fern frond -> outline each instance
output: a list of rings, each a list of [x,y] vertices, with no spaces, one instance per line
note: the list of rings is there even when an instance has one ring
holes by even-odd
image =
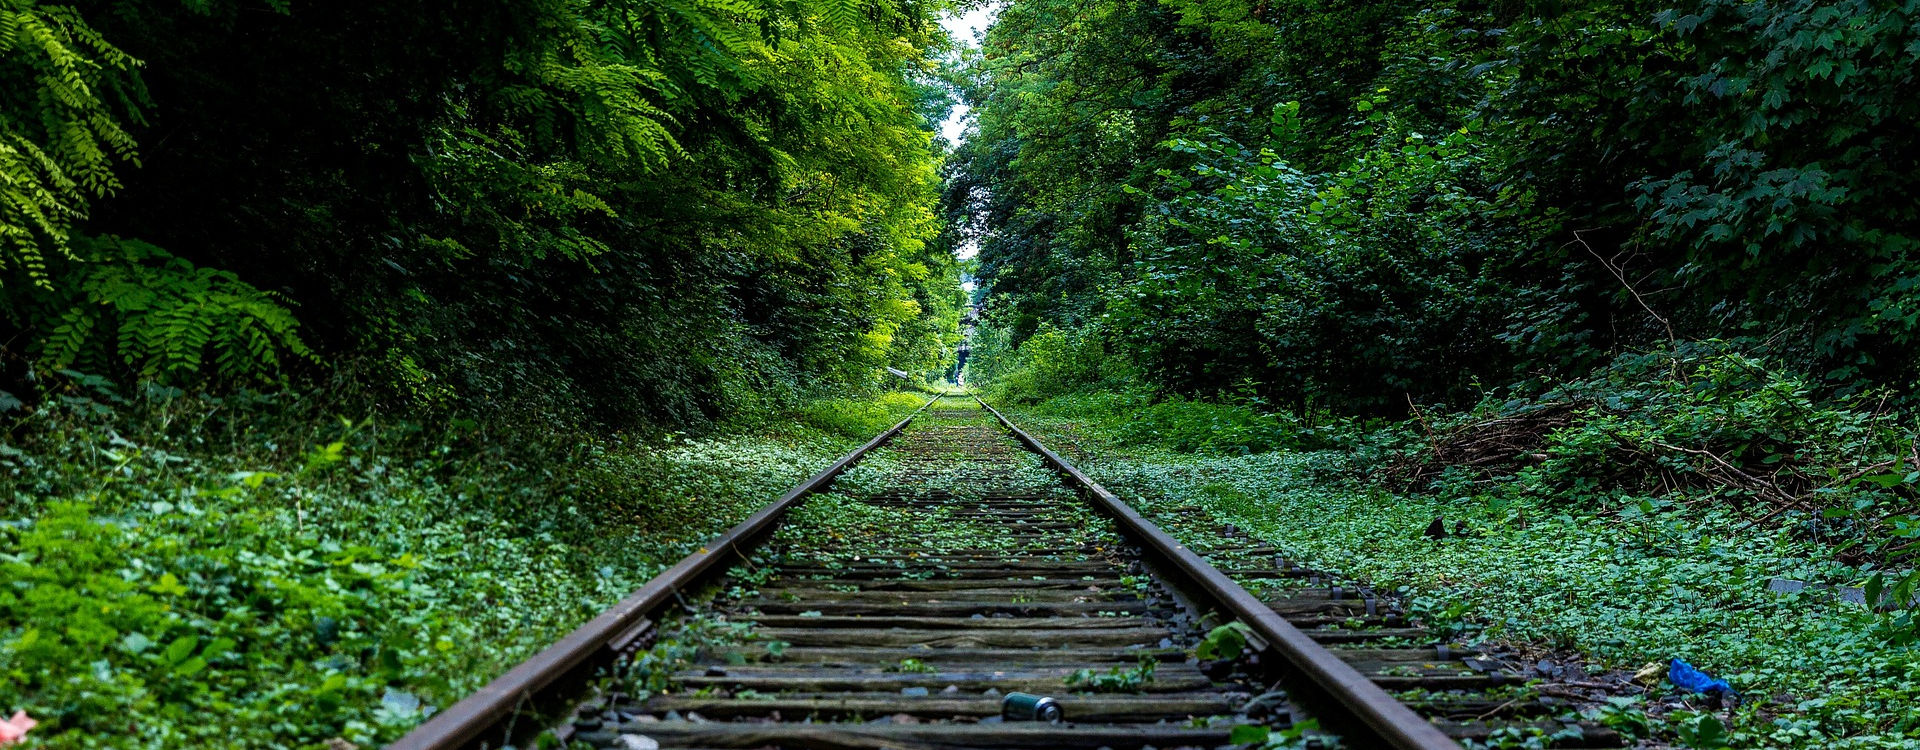
[[[38,358],[45,367],[62,368],[79,361],[106,359],[117,361],[144,377],[174,381],[210,377],[241,383],[277,381],[287,357],[312,360],[312,352],[298,336],[299,321],[277,296],[250,286],[230,272],[196,266],[148,243],[107,237],[76,241],[76,247],[85,251],[78,290],[39,347]]]
[[[815,0],[816,10],[832,27],[844,31],[857,30],[862,24],[862,0]]]

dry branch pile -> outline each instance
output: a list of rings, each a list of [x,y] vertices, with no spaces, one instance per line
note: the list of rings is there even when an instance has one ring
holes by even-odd
[[[1519,466],[1546,460],[1542,451],[1551,433],[1572,425],[1577,405],[1571,401],[1535,405],[1523,411],[1470,421],[1442,430],[1427,429],[1427,446],[1388,465],[1382,475],[1396,486],[1411,487],[1430,479],[1449,466],[1465,467],[1483,479],[1510,475]]]
[[[1578,424],[1608,437],[1603,460],[1589,462],[1587,477],[1605,485],[1641,491],[1665,493],[1683,489],[1733,489],[1768,505],[1768,516],[1790,509],[1812,512],[1819,510],[1818,493],[1855,485],[1863,479],[1908,467],[1920,467],[1920,442],[1910,446],[1905,455],[1889,455],[1843,467],[1825,466],[1796,452],[1766,460],[1758,453],[1710,445],[1694,447],[1667,442],[1644,431],[1595,427],[1598,405],[1558,400],[1530,406],[1521,411],[1472,420],[1427,433],[1426,445],[1387,465],[1380,476],[1399,487],[1414,487],[1437,476],[1448,467],[1462,467],[1481,480],[1512,476],[1520,467],[1544,464],[1552,460],[1580,460],[1552,450],[1555,434]]]

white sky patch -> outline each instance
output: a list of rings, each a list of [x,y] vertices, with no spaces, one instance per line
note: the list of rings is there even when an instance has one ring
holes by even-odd
[[[948,16],[941,21],[942,27],[960,44],[969,47],[977,47],[978,37],[991,24],[998,9],[998,2]],[[939,128],[941,136],[950,143],[958,145],[964,137],[966,121],[970,108],[962,104],[955,106]]]
[[[997,0],[980,7],[949,15],[941,20],[942,27],[960,46],[977,49],[979,38],[993,22],[1001,3]],[[970,108],[964,104],[956,104],[938,127],[940,136],[950,144],[957,147],[965,137],[969,121]],[[975,241],[969,237],[955,251],[955,256],[963,261],[977,256],[978,248]],[[962,284],[965,291],[971,296],[976,284],[970,280]]]
[[[971,109],[965,104],[956,104],[950,112],[948,117],[940,123],[939,127],[941,136],[950,143],[958,145],[964,136],[966,124],[965,120]]]

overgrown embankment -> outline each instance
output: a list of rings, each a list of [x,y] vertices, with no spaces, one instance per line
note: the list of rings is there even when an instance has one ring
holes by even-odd
[[[1914,597],[1915,469],[1913,423],[1872,395],[1820,399],[1806,383],[1760,360],[1704,344],[1621,359],[1586,379],[1535,386],[1487,398],[1476,410],[1450,414],[1426,408],[1402,422],[1307,421],[1243,403],[1225,405],[1099,389],[1044,399],[1021,414],[1107,485],[1178,524],[1194,522],[1193,509],[1267,539],[1298,560],[1406,591],[1428,622],[1466,635],[1576,652],[1595,666],[1632,671],[1679,656],[1728,679],[1747,699],[1738,709],[1717,712],[1654,678],[1639,708],[1660,717],[1654,737],[1698,747],[1906,747],[1920,739],[1920,725],[1908,708],[1920,699],[1914,610],[1896,605],[1875,611],[1816,590],[1786,596],[1768,591],[1773,578],[1866,589],[1891,604]],[[1732,736],[1713,740],[1713,722],[1725,722]],[[1428,533],[1435,519],[1446,519],[1439,539]]]
[[[1808,0],[1542,3],[1009,0],[960,73],[975,129],[949,166],[943,204],[977,252],[981,297],[969,378],[1070,422],[1091,441],[1094,470],[1151,497],[1177,498],[1274,537],[1312,562],[1419,588],[1446,610],[1477,612],[1496,635],[1574,645],[1613,666],[1688,654],[1760,697],[1734,716],[1737,736],[1716,739],[1704,718],[1667,734],[1701,746],[1915,746],[1913,612],[1920,451],[1915,448],[1920,221],[1916,221],[1913,164],[1920,6]],[[1890,596],[1895,612],[1761,592],[1771,577],[1858,586],[1865,601]]]
[[[282,395],[191,396],[159,387],[130,392],[87,378],[29,413],[12,413],[0,457],[0,708],[24,709],[41,723],[29,736],[46,747],[318,747],[336,738],[363,746],[387,741],[565,633],[725,528],[925,401],[918,393],[812,403],[791,425],[774,422],[705,438],[499,435],[467,422],[434,431],[402,421],[333,419],[327,405]]]

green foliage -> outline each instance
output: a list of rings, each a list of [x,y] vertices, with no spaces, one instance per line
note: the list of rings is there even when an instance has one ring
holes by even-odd
[[[1589,377],[1542,388],[1536,396],[1487,401],[1479,411],[1441,424],[1415,455],[1447,455],[1449,442],[1468,439],[1502,420],[1521,425],[1543,415],[1529,456],[1507,455],[1496,475],[1567,504],[1651,516],[1671,507],[1722,504],[1758,518],[1799,519],[1808,534],[1833,541],[1850,554],[1870,559],[1911,556],[1920,527],[1912,508],[1920,467],[1914,464],[1912,421],[1886,409],[1883,394],[1821,401],[1808,379],[1718,341],[1624,356]],[[1464,493],[1480,475],[1445,474],[1434,487]]]
[[[1237,745],[1254,744],[1265,745],[1271,738],[1271,731],[1269,727],[1253,725],[1241,725],[1233,727],[1230,732],[1229,741]]]
[[[1073,392],[1102,382],[1117,361],[1110,357],[1098,331],[1090,329],[1067,331],[1047,325],[1016,349],[1008,349],[988,344],[970,361],[969,370],[975,380],[991,384],[995,398],[1029,403],[1054,395]],[[974,360],[983,364],[977,368],[971,365]]]
[[[1150,655],[1142,654],[1134,667],[1113,667],[1103,672],[1092,669],[1079,669],[1068,675],[1063,681],[1067,687],[1093,692],[1141,692],[1152,682],[1157,660]]]
[[[1063,418],[1086,420],[1097,434],[1114,441],[1152,444],[1176,451],[1221,454],[1245,454],[1275,450],[1324,447],[1331,436],[1343,430],[1341,422],[1316,427],[1287,413],[1273,411],[1255,397],[1241,397],[1228,404],[1175,396],[1156,398],[1135,386],[1055,396],[1033,406],[1032,413]]]
[[[1260,396],[1289,399],[1303,412],[1319,401],[1347,410],[1389,411],[1403,405],[1407,393],[1453,396],[1502,360],[1502,350],[1489,332],[1503,328],[1512,293],[1501,280],[1506,248],[1532,240],[1523,221],[1500,219],[1531,208],[1527,196],[1495,185],[1485,166],[1487,145],[1469,130],[1423,134],[1387,113],[1385,93],[1357,102],[1361,116],[1350,131],[1362,144],[1349,161],[1321,174],[1301,171],[1284,154],[1306,154],[1297,101],[1274,108],[1268,146],[1250,148],[1209,127],[1169,140],[1166,146],[1195,160],[1187,174],[1160,170],[1159,205],[1130,230],[1139,256],[1128,292],[1109,303],[1111,319],[1154,380],[1185,391],[1225,391],[1229,383],[1252,383]]]
[[[1920,568],[1899,574],[1890,579],[1884,571],[1876,571],[1862,583],[1863,598],[1877,611],[1873,631],[1891,646],[1910,648],[1920,643]]]
[[[932,190],[934,153],[909,75],[939,41],[927,7],[870,6],[887,27],[845,17],[842,4],[693,3],[528,7],[555,31],[518,42],[507,52],[505,80],[479,80],[480,89],[443,115],[442,145],[415,163],[440,195],[434,211],[414,218],[424,232],[501,270],[476,279],[470,260],[453,272],[407,279],[420,304],[348,298],[339,301],[381,320],[373,332],[382,349],[422,364],[426,380],[447,384],[455,398],[510,405],[533,419],[575,413],[613,416],[615,424],[657,420],[696,426],[778,411],[796,401],[802,379],[871,388],[884,365],[928,370],[944,350],[942,322],[953,319],[952,262],[927,246],[937,226],[925,208]],[[433,246],[382,249],[405,267],[456,260]],[[504,361],[509,376],[472,383],[473,363]],[[539,310],[520,305],[526,298],[548,301]]]
[[[648,649],[626,662],[625,682],[646,693],[664,692],[672,683],[675,673],[685,670],[705,654],[709,655],[718,650],[739,646],[751,632],[751,623],[731,621],[706,613],[697,613],[681,619],[677,627],[665,633]]]
[[[886,671],[902,673],[933,673],[939,670],[926,664],[919,659],[907,658],[899,661],[898,664],[887,667]]]
[[[1071,330],[1096,325],[1141,368],[1151,386],[1199,396],[1230,392],[1250,381],[1261,397],[1306,415],[1320,409],[1401,417],[1412,401],[1465,406],[1477,399],[1477,384],[1545,373],[1571,378],[1623,351],[1690,339],[1753,337],[1818,388],[1854,393],[1913,380],[1915,242],[1912,173],[1913,131],[1920,116],[1910,72],[1920,58],[1919,9],[1901,4],[1703,0],[1675,5],[1630,0],[1573,4],[1330,2],[1262,4],[1199,0],[1148,3],[1023,0],[1008,4],[961,78],[979,130],[951,164],[944,208],[980,247],[980,270],[1013,348],[1049,323]]]
[[[1553,25],[1494,20],[1513,32],[1493,62],[1508,82],[1487,112],[1516,150],[1515,173],[1545,180],[1578,227],[1618,226],[1594,238],[1601,256],[1624,251],[1622,269],[1646,295],[1670,288],[1650,299],[1685,337],[1729,336],[1752,329],[1781,337],[1778,347],[1805,371],[1845,384],[1898,383],[1915,371],[1910,345],[1916,317],[1907,312],[1915,235],[1910,172],[1887,167],[1913,157],[1915,145],[1903,137],[1920,119],[1908,72],[1920,58],[1919,9],[1909,4],[1798,1],[1763,3],[1701,0],[1678,5],[1635,2],[1590,3],[1562,8]],[[1446,27],[1483,23],[1461,14]]]
[[[1336,748],[1338,741],[1335,736],[1321,732],[1317,719],[1308,718],[1292,722],[1287,728],[1278,730],[1260,725],[1237,725],[1230,730],[1229,741],[1236,745],[1245,744],[1264,750],[1306,750],[1310,748],[1325,748],[1332,742]]]
[[[1623,737],[1634,738],[1648,737],[1652,732],[1653,724],[1645,711],[1644,698],[1633,696],[1615,696],[1608,699],[1603,703],[1583,713],[1591,721],[1620,733]]]
[[[1692,715],[1648,716],[1649,707],[1609,706],[1589,717],[1637,736],[1751,747],[1889,747],[1910,739],[1917,727],[1903,708],[1916,700],[1920,661],[1910,643],[1915,611],[1890,592],[1910,579],[1914,551],[1908,478],[1912,432],[1908,418],[1876,409],[1879,399],[1811,400],[1807,380],[1721,343],[1627,357],[1589,378],[1533,387],[1528,398],[1491,399],[1481,412],[1326,433],[1327,448],[1239,454],[1187,454],[1126,431],[1131,409],[1055,411],[1050,404],[1016,417],[1047,442],[1073,440],[1091,457],[1079,464],[1176,536],[1198,546],[1228,523],[1282,549],[1286,557],[1406,593],[1412,613],[1443,637],[1533,642],[1581,651],[1592,664],[1625,669],[1682,656],[1741,686],[1750,700],[1721,720],[1721,734]],[[1404,491],[1382,481],[1383,469],[1440,456],[1470,457],[1455,437],[1519,451],[1498,465],[1471,462]],[[1837,586],[1870,586],[1889,605],[1880,612],[1816,592],[1780,596],[1767,590],[1773,577]],[[1795,494],[1787,504],[1767,496],[1706,456],[1661,445],[1705,451]],[[1468,529],[1465,535],[1434,541],[1421,533],[1436,516]],[[1503,741],[1520,748],[1545,738],[1514,736]],[[1542,409],[1577,399],[1582,406],[1565,412]],[[1501,431],[1541,424],[1529,438]]]
[[[83,262],[69,265],[76,279],[62,275],[58,289],[26,297],[30,306],[23,316],[49,333],[33,352],[40,366],[49,370],[85,369],[97,372],[122,366],[142,379],[160,382],[187,382],[201,378],[245,385],[278,381],[289,364],[316,359],[297,333],[299,324],[281,296],[252,287],[230,272],[196,266],[147,243],[110,237],[75,239],[73,249]]]
[[[1247,650],[1247,635],[1252,631],[1244,623],[1232,622],[1212,629],[1194,648],[1195,657],[1202,660],[1237,659]]]
[[[125,129],[125,122],[136,121],[144,93],[130,73],[140,64],[90,27],[74,7],[24,0],[0,2],[0,274],[0,284],[24,282],[51,289],[46,256],[73,258],[69,243],[72,223],[88,214],[89,200],[109,195],[122,185],[112,170],[114,163],[134,160],[135,140]]]
[[[896,391],[884,393],[873,399],[838,398],[814,400],[803,406],[796,414],[802,421],[829,434],[847,439],[864,441],[871,439],[923,404],[927,400],[917,394]]]
[[[32,412],[13,415],[0,458],[0,581],[0,704],[25,710],[42,722],[32,737],[51,747],[316,746],[336,737],[364,746],[389,741],[588,618],[850,447],[854,442],[800,427],[783,435],[659,441],[573,436],[537,440],[477,433],[471,424],[438,431],[403,422],[325,419],[338,402],[293,394],[204,397],[156,386],[122,394],[101,378],[86,378]],[[677,635],[671,642],[692,650],[726,634],[723,628]],[[664,664],[676,657],[665,643],[655,651]]]
[[[956,268],[932,211],[938,156],[928,125],[946,105],[924,80],[946,39],[935,22],[940,6],[911,3],[521,0],[470,7],[418,0],[358,4],[130,3],[11,3],[0,17],[4,190],[5,264],[27,281],[6,298],[7,351],[47,365],[73,364],[117,378],[240,384],[279,377],[287,361],[306,357],[303,341],[390,402],[420,413],[479,414],[520,425],[714,428],[783,412],[820,387],[873,388],[883,366],[931,371],[954,342]],[[82,234],[124,237],[92,250],[66,239],[88,205],[95,198]],[[134,145],[164,140],[140,170],[113,171]],[[150,288],[168,313],[147,311],[132,286]],[[146,86],[167,94],[134,110]]]
[[[1709,713],[1701,713],[1677,723],[1677,734],[1684,747],[1712,750],[1731,747],[1729,743],[1730,736],[1724,722],[1719,718]]]

